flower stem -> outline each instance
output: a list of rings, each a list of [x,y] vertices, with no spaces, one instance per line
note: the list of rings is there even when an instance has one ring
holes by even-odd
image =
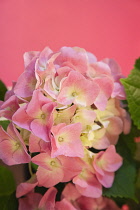
[[[31,162],[29,162],[28,165],[30,175],[33,176],[32,167]]]

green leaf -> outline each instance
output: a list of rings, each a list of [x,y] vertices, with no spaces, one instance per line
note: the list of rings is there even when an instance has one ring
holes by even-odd
[[[0,209],[3,210],[18,210],[18,200],[15,195],[15,192],[7,196],[0,196]]]
[[[4,97],[7,90],[7,89],[4,83],[0,80],[0,100],[4,101]]]
[[[125,89],[126,94],[127,98],[129,111],[132,119],[133,119],[135,125],[140,129],[140,97],[140,60],[139,58],[136,62],[135,67],[131,72],[131,73],[127,78],[123,79],[121,79],[121,83],[122,83]]]
[[[138,58],[135,63],[135,68],[139,69],[140,71],[140,58]]]
[[[13,175],[12,176],[12,172],[5,167],[4,166],[0,166],[0,196],[4,196],[9,195],[15,191],[16,187]]]
[[[103,195],[109,197],[113,197],[130,198],[136,201],[137,201],[136,197],[135,196],[135,180],[136,170],[133,164],[125,160],[124,161],[123,166],[116,172],[115,176],[115,180],[112,187],[107,189],[108,188],[104,188],[103,193]]]
[[[119,154],[121,154],[121,155],[126,157],[126,159],[130,159],[130,158],[132,159],[135,155],[136,149],[136,145],[135,140],[134,142],[135,137],[139,137],[140,135],[140,130],[138,130],[136,126],[132,124],[131,129],[129,134],[125,135],[122,133],[119,137],[119,141],[117,147],[117,151],[118,149]],[[125,151],[124,149],[125,147]]]
[[[1,121],[0,119],[0,125],[4,128],[2,129],[7,130],[7,128],[10,122],[9,120],[5,120]]]
[[[103,193],[104,196],[111,197],[130,198],[137,202],[137,198],[135,196],[135,190],[136,172],[136,168],[135,163],[133,159],[136,149],[136,145],[134,141],[134,136],[135,136],[134,132],[136,128],[134,127],[136,126],[132,126],[132,130],[131,128],[130,134],[127,135],[121,134],[117,145],[116,144],[116,149],[119,154],[123,157],[123,164],[121,168],[115,173],[115,179],[113,184],[111,188],[104,188]]]
[[[38,167],[39,166],[31,162],[31,166],[35,172],[37,171]]]

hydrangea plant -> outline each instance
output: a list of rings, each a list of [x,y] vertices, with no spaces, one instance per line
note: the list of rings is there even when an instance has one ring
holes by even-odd
[[[2,126],[0,128],[0,158],[6,165],[29,164],[30,174],[29,180],[18,185],[16,189],[16,198],[14,200],[18,199],[18,210],[60,210],[64,209],[73,210],[87,210],[96,209],[107,210],[111,209],[115,210],[129,208],[127,203],[128,199],[132,199],[136,202],[138,202],[135,192],[135,182],[139,161],[135,157],[136,143],[133,138],[139,136],[139,102],[140,98],[136,97],[140,94],[139,87],[139,82],[134,85],[134,77],[140,78],[140,66],[138,60],[131,76],[125,79],[122,74],[119,65],[112,59],[107,58],[100,61],[92,54],[81,48],[77,47],[62,47],[59,51],[54,52],[47,46],[42,52],[34,51],[24,53],[24,60],[25,69],[16,82],[13,82],[12,89],[2,93],[3,101],[0,101],[0,114]],[[0,196],[12,196],[8,193]],[[131,121],[130,113],[133,121]],[[128,112],[129,107],[130,115]]]

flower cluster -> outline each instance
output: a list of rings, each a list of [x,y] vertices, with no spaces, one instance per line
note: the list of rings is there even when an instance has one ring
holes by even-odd
[[[125,99],[125,95],[122,84],[118,81],[122,76],[120,68],[114,60],[110,59],[105,59],[101,61],[97,61],[96,57],[83,49],[76,47],[72,48],[68,47],[63,47],[57,52],[53,52],[50,48],[46,47],[42,52],[29,52],[24,54],[25,70],[18,79],[16,83],[13,83],[13,88],[5,94],[5,101],[0,103],[0,116],[12,121],[5,132],[0,126],[0,157],[6,164],[11,165],[31,162],[39,166],[38,167],[33,183],[23,185],[25,194],[31,192],[25,199],[26,203],[29,198],[34,199],[39,202],[39,208],[43,208],[47,199],[52,199],[48,205],[55,205],[54,200],[56,192],[54,186],[60,182],[67,182],[72,181],[75,186],[70,185],[65,189],[68,195],[67,188],[71,187],[75,189],[78,196],[73,202],[78,198],[76,202],[77,206],[70,209],[80,208],[84,201],[89,199],[89,203],[104,205],[102,194],[102,187],[109,188],[113,185],[115,173],[122,165],[122,158],[116,151],[115,147],[119,136],[123,131],[126,135],[130,129],[130,120],[128,115],[122,106],[120,100]],[[50,188],[43,199],[31,191],[36,185]],[[64,191],[64,200],[55,204],[62,209],[61,205],[71,205]],[[24,199],[20,198],[20,203],[24,203]],[[18,193],[17,197],[23,196]]]
[[[73,184],[72,183],[68,183],[62,192],[62,197],[61,201],[59,201],[55,202],[55,198],[57,193],[57,189],[53,187],[49,188],[47,192],[42,196],[41,194],[31,191],[31,183],[28,183],[28,185],[24,183],[23,183],[18,186],[17,191],[17,197],[20,197],[26,194],[26,196],[21,198],[19,198],[19,209],[21,210],[25,210],[25,209],[29,210],[33,209],[46,210],[61,210],[65,209],[72,210],[89,210],[93,209],[110,210],[121,210],[116,204],[113,200],[104,197],[94,198],[86,197],[80,194]],[[33,186],[33,181],[32,184]]]

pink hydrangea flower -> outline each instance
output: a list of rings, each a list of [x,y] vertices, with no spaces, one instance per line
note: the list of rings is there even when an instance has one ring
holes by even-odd
[[[33,94],[33,96],[30,102],[26,104],[25,104],[18,109],[13,116],[12,121],[17,125],[32,132],[35,135],[41,138],[45,141],[50,141],[50,130],[53,123],[53,117],[52,113],[55,106],[56,108],[56,103],[51,101],[51,100],[44,96],[41,90],[35,90]]]
[[[19,108],[19,104],[18,99],[15,95],[13,95],[6,100],[6,101],[1,104],[0,109],[0,117],[4,117],[8,119],[8,120],[12,120],[12,117],[13,115],[17,110]]]
[[[83,147],[80,139],[80,135],[82,127],[80,123],[78,123],[67,125],[63,123],[58,124],[60,125],[54,126],[53,126],[51,131],[52,131],[54,138],[53,136],[51,141],[52,149],[52,154],[51,152],[52,157],[56,157],[59,155],[63,155],[71,157],[83,157],[84,153],[83,152]]]
[[[36,173],[26,182],[20,184],[17,188],[16,196],[19,198],[19,210],[30,210],[34,209],[47,210],[59,210],[63,209],[74,210],[86,209],[88,210],[96,208],[117,210],[119,209],[113,201],[102,197],[102,187],[110,188],[113,184],[115,173],[122,165],[122,157],[117,153],[115,149],[119,136],[122,132],[129,133],[131,125],[130,118],[120,102],[120,99],[125,99],[125,95],[124,90],[119,80],[122,77],[119,65],[113,59],[105,59],[100,61],[92,54],[79,47],[63,47],[55,53],[48,46],[41,52],[33,51],[24,53],[24,58],[25,70],[19,78],[17,82],[13,84],[12,90],[7,92],[4,102],[0,101],[0,115],[11,121],[6,133],[0,126],[0,157],[5,163],[9,165],[32,162],[38,166]],[[75,185],[69,183],[63,191],[61,200],[55,203],[56,190],[53,186],[61,182],[68,182],[72,181]],[[49,188],[43,196],[35,192],[35,186],[41,186]],[[90,148],[100,150],[95,154],[89,150]],[[103,149],[107,149],[104,151],[99,151]]]
[[[27,163],[30,162],[31,159],[29,154],[27,153],[27,149],[22,138],[21,137],[19,133],[15,127],[12,123],[10,123],[7,129],[7,131],[8,132],[4,131],[2,127],[0,127],[0,159],[2,159],[4,163],[5,163],[8,165],[14,165],[23,163]]]
[[[96,155],[95,156],[93,162],[93,166],[95,169],[95,173],[97,178],[102,185],[107,188],[111,187],[113,183],[115,174],[113,173],[116,171],[121,167],[122,163],[122,157],[117,153],[116,152],[115,147],[114,145],[110,145],[105,152],[103,151],[100,152]]]

